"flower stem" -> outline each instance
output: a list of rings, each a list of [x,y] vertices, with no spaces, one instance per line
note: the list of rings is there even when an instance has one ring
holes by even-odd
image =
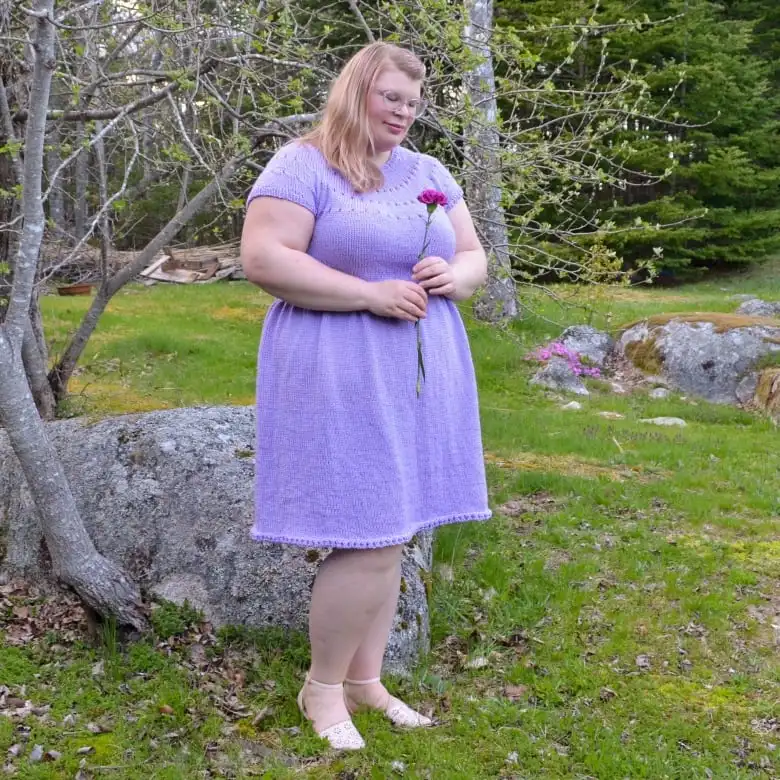
[[[421,327],[421,321],[418,319],[415,324],[417,339],[417,355],[418,359],[417,364],[417,376],[416,391],[418,398],[425,378],[425,370],[422,350]]]
[[[418,398],[420,396],[422,385],[425,380],[425,371],[422,348],[421,321],[418,319],[415,324],[417,340],[417,370],[416,393]],[[418,262],[424,258],[428,248],[429,242],[429,232],[432,220],[433,214],[436,208],[436,204],[427,205],[427,216],[423,241],[423,246],[418,258]]]

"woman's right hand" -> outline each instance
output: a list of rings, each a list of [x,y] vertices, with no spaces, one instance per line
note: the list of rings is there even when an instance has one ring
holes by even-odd
[[[368,287],[369,293],[368,310],[378,316],[395,318],[414,322],[426,316],[428,296],[425,290],[418,284],[414,282],[401,280],[390,280],[379,282],[371,282]]]

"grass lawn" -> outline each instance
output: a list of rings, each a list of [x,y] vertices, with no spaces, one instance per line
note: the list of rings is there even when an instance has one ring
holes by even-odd
[[[49,711],[0,720],[0,769],[6,761],[18,778],[200,778],[211,777],[410,778],[747,778],[780,776],[780,444],[778,431],[766,418],[677,396],[655,401],[642,394],[616,395],[595,381],[580,411],[561,411],[561,403],[528,384],[533,369],[523,356],[573,322],[614,327],[643,315],[668,311],[733,311],[729,295],[746,292],[780,300],[778,266],[680,288],[613,291],[594,300],[571,288],[555,289],[558,302],[536,291],[524,296],[530,314],[507,331],[496,331],[467,319],[479,378],[493,522],[449,527],[437,532],[432,603],[433,648],[411,681],[394,680],[392,688],[415,705],[432,707],[443,724],[428,732],[398,733],[372,714],[355,719],[369,745],[365,753],[331,757],[297,712],[294,700],[308,657],[300,636],[232,630],[212,635],[192,614],[164,607],[155,613],[156,636],[122,647],[109,627],[96,647],[83,640],[76,608],[39,639],[19,641],[20,625],[56,608],[25,593],[0,589],[0,685],[0,711],[14,712],[13,697]],[[188,405],[252,403],[257,342],[267,298],[244,283],[191,287],[129,287],[119,294],[104,317],[74,380],[70,413],[100,415]],[[85,310],[88,301],[50,297],[43,304],[54,353]],[[670,429],[641,424],[640,417],[682,416],[689,426]],[[30,762],[33,745],[58,752],[51,761]],[[623,420],[598,416],[605,411],[621,413]]]

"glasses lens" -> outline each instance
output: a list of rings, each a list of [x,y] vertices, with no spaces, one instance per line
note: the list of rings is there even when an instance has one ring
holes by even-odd
[[[416,104],[414,108],[414,113],[416,117],[420,116],[426,111],[427,105],[427,101],[423,100]]]

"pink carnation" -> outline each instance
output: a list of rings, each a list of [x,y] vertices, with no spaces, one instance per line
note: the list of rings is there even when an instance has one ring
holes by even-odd
[[[432,205],[446,207],[448,203],[448,197],[443,193],[434,189],[426,189],[418,196],[417,200],[427,206]]]

